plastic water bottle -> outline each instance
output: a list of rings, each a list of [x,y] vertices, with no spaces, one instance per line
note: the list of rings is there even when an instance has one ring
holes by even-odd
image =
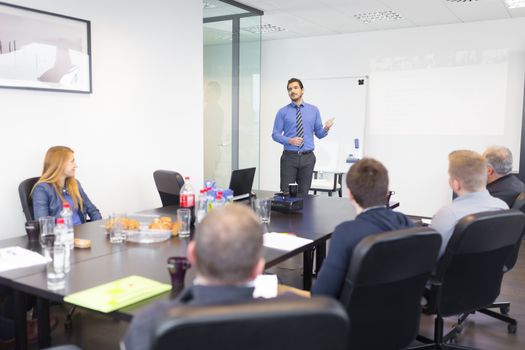
[[[64,272],[70,272],[70,253],[71,249],[67,241],[67,229],[65,223],[64,218],[58,218],[54,229],[55,239],[55,245],[60,245],[64,246],[65,261],[64,268]]]
[[[64,238],[64,244],[68,245],[71,250],[73,248],[74,238],[73,212],[72,211],[69,203],[68,202],[64,202],[62,211],[60,213],[60,217],[64,219],[64,223],[66,228],[66,232],[67,232]]]
[[[214,208],[217,208],[225,205],[226,204],[226,200],[223,196],[223,192],[221,191],[220,190],[217,194],[217,195],[214,202]]]
[[[207,213],[208,202],[207,195],[207,190],[205,189],[201,189],[199,195],[197,199],[196,208],[196,221],[198,225],[204,218]]]
[[[179,197],[180,199],[180,208],[187,208],[191,210],[191,225],[193,225],[195,221],[195,193],[193,187],[190,182],[190,178],[185,176],[185,183],[181,189]]]

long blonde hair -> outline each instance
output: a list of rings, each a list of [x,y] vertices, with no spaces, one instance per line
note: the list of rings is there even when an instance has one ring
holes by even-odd
[[[46,154],[43,167],[42,174],[35,186],[40,183],[50,183],[55,189],[62,202],[66,201],[62,194],[61,184],[59,183],[59,179],[62,175],[64,171],[65,165],[68,160],[74,153],[74,151],[68,147],[64,146],[54,146],[49,149]],[[70,177],[65,179],[65,185],[66,189],[73,201],[75,209],[83,210],[83,201],[79,191],[78,185],[75,177]]]

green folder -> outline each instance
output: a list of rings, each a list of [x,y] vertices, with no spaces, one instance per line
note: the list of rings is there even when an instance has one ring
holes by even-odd
[[[171,290],[171,285],[162,283],[146,278],[139,276],[134,275],[124,278],[69,295],[64,298],[65,302],[101,312],[108,313],[122,308],[151,297]]]

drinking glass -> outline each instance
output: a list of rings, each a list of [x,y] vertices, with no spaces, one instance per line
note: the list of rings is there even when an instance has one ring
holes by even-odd
[[[39,221],[29,221],[25,223],[25,228],[28,238],[29,241],[32,242],[39,241],[40,231],[40,226]]]
[[[110,243],[115,244],[119,244],[123,242],[125,238],[125,236],[123,230],[123,225],[122,220],[123,216],[119,214],[112,214],[109,218],[109,235]]]
[[[63,244],[57,244],[50,247],[44,248],[44,255],[51,259],[47,265],[47,285],[50,290],[59,290],[65,288],[65,282],[66,274],[65,270],[66,248]]]
[[[179,237],[182,238],[186,238],[190,237],[191,225],[191,209],[182,208],[177,210],[177,219],[180,224]]]
[[[167,261],[167,265],[171,280],[172,289],[177,290],[181,290],[184,286],[184,281],[186,272],[191,266],[187,258],[185,257],[169,257]]]
[[[261,223],[270,223],[271,215],[271,206],[272,200],[270,199],[257,199],[253,200],[254,210],[258,216]]]
[[[39,218],[40,232],[40,243],[43,248],[50,245],[52,246],[54,243],[55,237],[54,232],[55,222],[55,218],[52,216],[45,216],[47,217],[43,217]],[[52,241],[52,243],[49,242]]]

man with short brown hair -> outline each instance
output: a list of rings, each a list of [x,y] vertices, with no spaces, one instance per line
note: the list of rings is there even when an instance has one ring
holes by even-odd
[[[197,228],[194,239],[188,244],[187,255],[188,259],[197,272],[197,276],[192,286],[187,288],[174,300],[164,300],[154,304],[134,317],[121,344],[121,348],[126,350],[139,349],[149,349],[152,345],[155,320],[166,316],[169,309],[179,304],[198,305],[230,304],[249,300],[253,298],[254,284],[255,278],[263,272],[265,262],[262,256],[263,238],[263,229],[254,213],[248,206],[237,204],[230,204],[224,207],[215,209],[207,215]]]
[[[509,209],[508,205],[501,200],[491,196],[485,187],[487,180],[487,164],[485,158],[479,153],[469,150],[452,151],[449,155],[449,184],[452,190],[458,197],[454,199],[452,203],[441,208],[434,216],[430,226],[442,235],[442,245],[440,251],[440,256],[442,256],[453,233],[455,226],[460,219],[468,215],[481,212],[488,211]]]
[[[346,179],[351,201],[357,213],[355,220],[344,222],[337,226],[331,238],[329,251],[320,271],[319,276],[312,289],[312,294],[316,295],[320,294],[338,298],[342,288],[355,246],[364,238],[373,234],[405,228],[414,226],[412,222],[403,214],[392,210],[387,206],[388,190],[388,173],[386,168],[377,160],[370,158],[363,158],[354,164],[347,173]]]

